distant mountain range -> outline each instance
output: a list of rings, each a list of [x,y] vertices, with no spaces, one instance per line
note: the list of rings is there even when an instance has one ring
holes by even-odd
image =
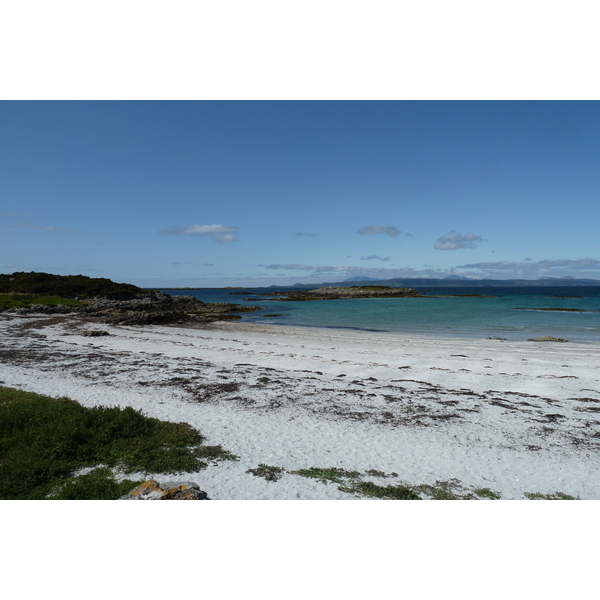
[[[334,286],[343,287],[355,285],[372,285],[374,281],[379,285],[398,287],[505,287],[514,286],[518,287],[529,286],[600,286],[600,280],[592,279],[577,279],[569,277],[560,278],[544,277],[535,280],[515,279],[500,280],[490,279],[473,279],[457,275],[452,275],[442,279],[412,278],[381,279],[366,277],[355,277],[339,282],[325,282],[318,284],[305,284],[297,283],[292,287],[299,288],[311,288],[323,286]]]

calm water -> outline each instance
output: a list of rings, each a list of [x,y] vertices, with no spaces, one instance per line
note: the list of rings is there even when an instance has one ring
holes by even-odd
[[[283,302],[259,295],[266,292],[283,291],[294,288],[245,288],[243,292],[236,289],[162,290],[173,295],[191,295],[205,302],[228,302],[262,307],[261,311],[243,314],[243,321],[299,326],[330,327],[474,337],[501,337],[509,339],[523,339],[548,335],[570,339],[600,341],[600,286],[580,287],[559,286],[555,287],[510,287],[434,288],[430,289],[416,288],[428,297],[419,298],[332,300],[301,302]],[[561,312],[539,310],[546,308],[573,308],[584,312]],[[491,297],[459,297],[458,294],[479,294]],[[271,314],[282,315],[277,317],[261,316]]]

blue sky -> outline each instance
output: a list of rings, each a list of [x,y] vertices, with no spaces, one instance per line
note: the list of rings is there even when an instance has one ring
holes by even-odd
[[[578,277],[600,279],[599,207],[600,203],[600,103],[545,101],[228,101],[100,101],[3,101],[0,110],[0,272],[35,271],[103,277],[150,287],[256,285],[333,281],[356,277],[445,277],[451,274],[490,278]]]

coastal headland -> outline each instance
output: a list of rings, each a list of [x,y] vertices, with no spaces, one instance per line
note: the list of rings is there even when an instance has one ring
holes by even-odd
[[[191,296],[173,296],[157,290],[145,290],[131,284],[115,283],[107,279],[79,276],[62,276],[44,273],[26,273],[18,272],[11,275],[0,275],[0,313],[17,315],[36,314],[80,314],[98,322],[127,325],[161,323],[208,323],[216,321],[236,320],[241,318],[240,313],[262,310],[258,307],[228,303],[206,303]]]

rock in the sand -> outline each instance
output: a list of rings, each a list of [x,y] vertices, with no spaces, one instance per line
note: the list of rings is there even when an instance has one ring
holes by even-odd
[[[148,480],[137,487],[127,494],[119,498],[120,500],[208,500],[206,492],[200,490],[199,486],[193,483],[185,482],[173,482],[161,484],[154,480]]]
[[[106,331],[102,330],[89,330],[82,333],[83,336],[91,337],[108,336],[111,334]]]
[[[547,341],[560,342],[568,342],[568,340],[564,338],[559,338],[547,335],[546,335],[536,338],[531,338],[526,341],[534,341],[543,342]]]

